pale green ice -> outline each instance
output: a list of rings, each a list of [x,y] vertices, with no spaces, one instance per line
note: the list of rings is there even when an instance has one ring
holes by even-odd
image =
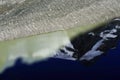
[[[0,72],[1,72],[8,67],[13,66],[16,60],[16,59],[21,58],[22,58],[24,62],[29,64],[34,62],[36,61],[45,60],[50,57],[52,57],[57,50],[61,47],[69,43],[70,43],[70,39],[74,37],[76,35],[80,33],[82,33],[88,30],[93,28],[97,26],[95,25],[90,25],[92,26],[87,26],[80,28],[82,27],[78,27],[67,30],[53,32],[39,35],[23,38],[13,40],[5,41],[0,42]]]

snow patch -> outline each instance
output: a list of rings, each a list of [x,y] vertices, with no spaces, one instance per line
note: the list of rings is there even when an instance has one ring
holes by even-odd
[[[71,56],[73,55],[66,54],[59,51],[58,51],[56,55],[55,54],[54,58],[57,58],[69,60],[74,60],[76,59]]]
[[[92,49],[85,53],[85,55],[84,55],[79,59],[82,60],[87,60],[87,61],[91,60],[95,57],[101,55],[103,52],[99,50],[96,50],[104,43],[102,42],[109,39],[107,38],[116,38],[118,36],[113,33],[116,33],[118,31],[115,29],[111,29],[113,30],[106,30],[100,33],[100,37],[103,38],[97,42],[92,48]],[[116,26],[117,28],[119,27],[117,26]]]
[[[109,38],[116,38],[118,36],[113,33],[116,33],[118,31],[115,29],[111,29],[113,30],[107,30],[103,32],[100,33],[100,37],[101,37],[106,40]]]
[[[92,49],[86,53],[85,52],[85,56],[84,54],[80,59],[81,60],[87,60],[88,61],[92,59],[97,56],[101,55],[103,52],[99,50],[97,50],[103,43],[104,40],[103,39],[99,41],[92,47]]]
[[[56,52],[54,58],[57,58],[70,60],[74,60],[76,59],[72,57],[74,53],[74,52],[67,50],[65,47],[61,49],[64,50],[65,53],[64,53],[60,51],[61,50],[57,51],[57,54]],[[74,49],[73,45],[71,43],[67,45],[65,46],[73,49]]]
[[[93,50],[89,51],[84,55],[84,56],[79,59],[81,60],[85,60],[89,61],[93,59],[93,58],[98,56],[102,54],[104,52],[98,51],[100,50],[96,51],[91,51]]]
[[[117,19],[113,19],[116,20],[120,21],[120,18],[115,18]]]
[[[116,27],[116,29],[120,29],[120,26],[116,25],[115,29]]]
[[[96,35],[93,33],[93,32],[91,32],[87,34],[94,36]]]

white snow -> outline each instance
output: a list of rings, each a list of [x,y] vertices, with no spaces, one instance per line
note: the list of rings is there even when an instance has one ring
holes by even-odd
[[[88,52],[84,55],[84,56],[79,59],[82,60],[87,60],[87,61],[91,60],[95,57],[100,55],[104,52],[98,51],[100,50],[96,51],[92,51],[92,50]]]
[[[72,57],[72,55],[61,53],[63,52],[58,51],[57,54],[52,58],[57,58],[69,60],[74,60],[76,59]]]
[[[79,59],[82,60],[87,60],[88,61],[92,59],[97,56],[101,55],[103,52],[99,50],[97,50],[103,43],[101,42],[105,41],[103,39],[99,41],[92,47],[93,48],[84,55]]]
[[[69,51],[65,48],[62,49],[68,54],[66,55],[68,55],[72,56],[73,54],[73,52],[71,51]]]
[[[110,33],[116,33],[118,31],[116,29],[112,29]]]
[[[116,38],[117,36],[117,35],[113,33],[116,33],[118,28],[120,28],[120,26],[116,26],[115,28],[110,30],[106,30],[100,33],[100,37],[103,38],[97,42],[92,48],[92,49],[85,53],[85,55],[84,55],[79,59],[82,60],[87,60],[88,61],[93,59],[93,58],[98,56],[104,53],[103,51],[98,50],[99,47],[105,43],[102,43],[106,40],[108,40],[110,38]],[[65,51],[65,53],[63,53],[59,51],[56,53],[55,58],[58,58],[71,60],[75,60],[76,59],[71,56],[75,53],[74,52],[67,50],[65,47],[61,49]],[[69,47],[73,49],[74,49],[73,45],[71,43],[66,46]],[[88,35],[90,35],[94,36],[96,34],[92,32],[88,33]]]
[[[103,39],[99,41],[93,46],[92,50],[97,50],[95,49],[99,48],[99,45],[100,47],[103,43],[101,42],[105,41]]]
[[[104,37],[107,38],[116,38],[118,36],[113,34],[112,34],[108,34]]]
[[[109,38],[116,38],[118,36],[112,33],[116,33],[118,31],[115,29],[111,29],[113,30],[107,30],[103,32],[100,33],[100,37],[101,37],[106,40]]]
[[[61,49],[65,51],[65,53],[60,52],[60,50],[56,52],[58,53],[55,53],[54,59],[55,58],[57,58],[70,60],[74,60],[76,59],[72,57],[74,53],[74,52],[67,50],[65,47]],[[70,43],[67,45],[66,46],[71,48],[74,49],[73,45]]]
[[[120,18],[116,18],[116,19],[113,20],[119,20],[120,22]]]
[[[95,34],[93,32],[91,32],[87,34],[94,36]]]
[[[115,29],[116,27],[116,29],[120,29],[120,26],[116,25]]]
[[[112,33],[116,33],[118,31],[115,29],[111,29],[113,30],[105,30],[105,31],[100,33],[100,37],[103,38],[97,42],[92,48],[92,49],[85,53],[85,55],[84,55],[79,59],[82,60],[87,60],[88,61],[92,59],[97,56],[101,55],[103,52],[99,50],[97,50],[103,43],[103,41],[107,40],[109,38],[116,38],[118,36]]]
[[[66,46],[66,47],[70,47],[70,48],[74,49],[74,48],[71,42],[67,45]]]

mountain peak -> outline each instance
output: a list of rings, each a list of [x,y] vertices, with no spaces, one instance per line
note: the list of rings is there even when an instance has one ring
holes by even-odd
[[[117,46],[118,42],[120,38],[120,18],[116,18],[114,19],[102,27],[100,27],[96,29],[92,30],[81,35],[76,36],[73,40],[72,38],[70,45],[72,46],[67,46],[67,48],[65,47],[59,51],[60,52],[56,54],[58,55],[54,57],[60,58],[72,60],[77,60],[82,61],[89,62],[93,60],[97,57],[104,54],[110,49],[112,49]],[[66,56],[68,57],[65,57]]]

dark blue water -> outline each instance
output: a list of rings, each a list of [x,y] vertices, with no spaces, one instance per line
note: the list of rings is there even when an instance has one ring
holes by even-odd
[[[79,62],[77,61],[70,61],[58,59],[50,59],[46,61],[41,62],[37,62],[31,65],[24,64],[20,59],[18,60],[17,61],[14,67],[12,67],[4,71],[3,74],[0,75],[1,80],[46,80],[44,79],[53,80],[58,80],[58,79],[62,80],[64,79],[69,80],[73,79],[71,80],[119,80],[120,78],[120,40],[119,43],[116,49],[110,50],[109,50],[107,54],[100,57],[96,63],[90,66],[85,66]]]

